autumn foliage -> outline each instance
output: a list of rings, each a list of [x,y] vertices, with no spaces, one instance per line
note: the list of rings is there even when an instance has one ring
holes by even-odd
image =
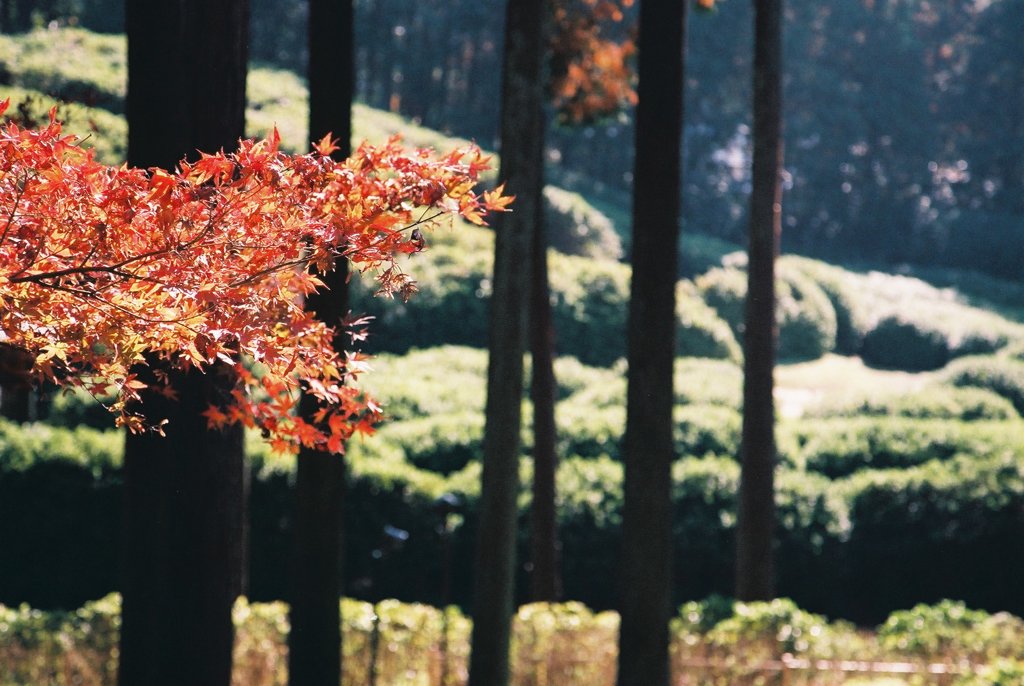
[[[560,118],[568,123],[581,124],[606,116],[636,102],[634,83],[635,77],[630,59],[635,53],[635,42],[623,25],[626,11],[633,5],[633,0],[558,0],[551,4],[553,26],[549,43],[551,71],[549,89]]]
[[[338,163],[328,156],[334,148],[328,136],[308,155],[281,153],[276,135],[264,141],[241,141],[236,153],[205,154],[173,171],[105,166],[63,131],[51,112],[50,124],[33,130],[8,122],[0,127],[0,346],[19,352],[33,381],[85,387],[96,395],[115,392],[110,408],[131,431],[159,430],[161,419],[139,413],[139,367],[160,359],[172,368],[206,368],[218,361],[233,368],[239,382],[229,398],[205,411],[212,428],[235,422],[262,429],[277,449],[293,450],[302,445],[338,452],[353,432],[370,430],[381,410],[352,383],[367,364],[357,352],[339,353],[332,345],[335,329],[303,310],[303,297],[323,285],[317,276],[341,260],[376,277],[381,295],[408,297],[416,287],[394,258],[423,249],[422,230],[454,215],[482,225],[486,211],[503,211],[510,200],[498,190],[476,194],[475,183],[488,161],[473,147],[435,158],[429,151],[404,151],[394,139],[382,147],[363,145],[348,159]],[[312,422],[303,421],[294,411],[302,387],[318,398],[322,407]],[[360,337],[363,321],[333,322]],[[154,389],[172,395],[174,390],[164,382]]]

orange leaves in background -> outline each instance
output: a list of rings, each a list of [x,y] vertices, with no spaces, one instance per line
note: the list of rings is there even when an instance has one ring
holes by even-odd
[[[635,53],[635,44],[630,32],[622,28],[625,10],[632,6],[634,0],[554,0],[552,8],[553,29],[550,42],[551,70],[549,89],[560,118],[572,124],[586,123],[614,113],[623,107],[637,103],[633,86],[634,74],[628,59]]]
[[[636,55],[635,26],[628,25],[625,14],[634,4],[634,0],[552,0],[552,29],[549,42],[551,61],[549,91],[560,120],[575,125],[586,124],[614,114],[621,109],[636,104],[635,73],[631,60]],[[713,11],[716,6],[716,0],[692,0],[699,11]]]
[[[303,297],[323,285],[316,275],[342,260],[377,277],[381,294],[406,297],[415,290],[413,282],[395,263],[395,256],[422,249],[420,230],[455,215],[481,224],[485,212],[504,210],[509,200],[496,191],[479,196],[472,190],[487,161],[476,148],[454,151],[437,159],[425,151],[404,151],[394,139],[382,147],[361,146],[347,161],[333,162],[331,138],[325,138],[310,155],[280,153],[276,135],[265,141],[242,141],[236,153],[205,154],[174,172],[102,166],[50,117],[49,126],[25,130],[10,122],[0,126],[0,344],[27,352],[35,379],[94,389],[113,386],[118,394],[112,407],[121,423],[136,431],[159,426],[159,419],[135,415],[127,408],[144,386],[130,370],[155,356],[181,368],[205,368],[217,361],[234,367],[241,382],[226,405],[206,410],[211,427],[238,422],[262,429],[277,449],[295,449],[301,444],[338,452],[352,432],[369,430],[379,411],[352,383],[365,364],[355,353],[341,354],[333,348],[334,329],[303,310]],[[292,412],[300,386],[319,398],[325,409],[313,424],[304,422]]]

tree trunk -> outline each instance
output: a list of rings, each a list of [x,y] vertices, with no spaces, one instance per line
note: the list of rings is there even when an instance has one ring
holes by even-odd
[[[509,683],[509,646],[514,597],[515,550],[523,368],[532,224],[539,213],[536,203],[541,194],[543,118],[542,64],[543,48],[542,32],[543,0],[510,0],[507,5],[501,124],[501,178],[507,183],[506,190],[519,198],[514,212],[496,217],[493,292],[491,300],[488,380],[485,424],[484,453],[474,594],[474,618],[469,686],[503,686]]]
[[[557,387],[553,366],[555,333],[553,323],[548,279],[547,242],[543,222],[543,212],[539,211],[535,219],[531,250],[530,311],[531,397],[533,403],[534,465],[531,513],[531,600],[553,602],[561,598],[561,581],[559,569],[559,543],[556,512],[557,428],[555,418],[555,407]],[[536,209],[542,210],[542,196],[535,200]]]
[[[341,662],[340,599],[342,587],[342,506],[345,484],[343,459],[339,456],[302,448],[298,456],[295,492],[294,543],[291,580],[289,651],[289,682],[291,686],[306,686],[341,683]],[[351,148],[351,106],[354,81],[353,48],[353,6],[351,0],[311,0],[309,7],[309,62],[308,71],[310,98],[309,131],[311,140],[318,140],[329,132],[338,138],[339,150],[333,154],[338,160],[347,157]],[[321,320],[339,327],[348,310],[347,261],[339,260],[333,273],[319,275],[329,289],[310,295],[305,306]],[[304,395],[300,404],[301,415],[309,420],[319,406],[312,396]],[[338,350],[345,346],[345,337],[342,331],[333,341]]]
[[[774,597],[774,541],[775,535],[774,474],[775,456],[773,380],[776,344],[774,266],[781,234],[781,29],[782,11],[781,0],[755,0],[755,12],[753,158],[747,300],[745,313],[744,356],[744,405],[741,448],[742,464],[737,534],[736,597],[742,600],[766,600]]]
[[[209,431],[200,413],[212,403],[220,403],[236,381],[227,367],[214,367],[205,372],[172,373],[170,381],[179,398],[173,402],[155,393],[145,393],[144,406],[149,417],[169,419],[166,439],[153,434],[128,436],[125,451],[125,511],[122,594],[123,598],[119,682],[123,686],[167,686],[187,683],[202,686],[226,686],[230,683],[233,640],[232,605],[244,588],[247,477],[242,450],[242,429],[237,426],[223,432]],[[233,147],[244,132],[244,115],[248,5],[245,0],[172,0],[156,3],[129,0],[125,8],[129,43],[129,85],[127,103],[129,126],[129,162],[135,166],[173,168],[182,156],[195,156],[195,151]]]
[[[672,421],[674,344],[676,323],[675,292],[678,264],[686,4],[677,0],[641,0],[640,12],[638,105],[636,115],[636,151],[633,196],[632,273],[628,335],[627,421],[623,448],[625,465],[619,650],[617,686],[667,686],[669,679],[669,623],[671,612],[671,468],[674,457]]]

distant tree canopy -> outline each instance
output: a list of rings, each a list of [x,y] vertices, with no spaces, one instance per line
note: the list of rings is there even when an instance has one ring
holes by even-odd
[[[1014,30],[1024,14],[1024,0],[956,1],[923,5],[912,0],[855,0],[838,4],[795,0],[788,5],[785,33],[787,198],[784,248],[830,258],[925,262],[980,269],[1016,278],[1024,261],[1021,186],[1024,170],[1021,93],[1021,44]],[[368,104],[400,113],[435,129],[471,138],[489,147],[497,141],[502,15],[474,1],[356,0],[356,97]],[[689,108],[685,133],[684,218],[691,229],[738,241],[745,234],[749,169],[750,6],[746,2],[716,3],[693,20],[689,38],[693,55],[687,82]],[[548,137],[547,161],[553,183],[595,194],[628,208],[633,114],[627,110],[608,120],[570,129],[555,125]],[[303,72],[307,59],[304,42],[307,0],[252,0],[251,58]],[[8,0],[0,4],[0,27],[8,32],[62,18],[101,31],[121,31],[123,8],[111,0]],[[629,39],[637,9],[631,2],[596,2],[617,9],[624,17],[598,33],[579,25],[581,37],[620,46],[619,58],[631,60]],[[563,4],[593,6],[597,0],[575,0]]]

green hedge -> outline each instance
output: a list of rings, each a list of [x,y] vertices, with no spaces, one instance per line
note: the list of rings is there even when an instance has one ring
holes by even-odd
[[[998,449],[980,422],[971,424],[966,440],[985,449],[960,452],[960,444],[946,445],[937,424],[918,422],[916,431],[886,434],[893,442],[906,441],[910,457],[927,451],[928,440],[954,455],[907,469],[865,469],[833,482],[819,474],[782,468],[777,476],[779,590],[807,609],[866,622],[877,621],[892,609],[951,596],[981,608],[1022,611],[1024,591],[1018,581],[1024,570],[1024,551],[1009,543],[1024,537],[1024,460],[1016,452]],[[5,427],[6,443],[37,446],[0,472],[0,546],[5,554],[0,570],[0,603],[30,602],[41,607],[71,607],[115,589],[120,503],[119,457],[113,448],[90,461],[45,456],[45,444],[16,435],[37,433],[37,427]],[[371,600],[388,597],[439,603],[444,564],[439,497],[449,491],[463,503],[451,541],[454,602],[467,605],[476,537],[479,463],[472,463],[446,477],[410,466],[390,442],[370,439],[349,446],[349,487],[346,497],[347,549],[345,577],[349,593]],[[677,601],[730,591],[739,465],[730,456],[680,460],[673,468],[675,583]],[[607,573],[617,550],[621,523],[621,464],[606,457],[564,459],[559,470],[561,531],[566,595],[598,608],[611,607],[617,598],[612,576]],[[256,599],[280,599],[286,591],[291,509],[291,461],[271,457],[253,442],[250,596]],[[520,552],[525,560],[529,497],[520,498]],[[838,427],[833,421],[806,435],[805,448]],[[78,429],[78,440],[117,441],[117,437]],[[404,541],[387,535],[393,528],[409,532]],[[940,433],[918,445],[913,434]],[[1024,444],[1011,430],[1006,432],[1006,443]],[[527,575],[519,568],[522,589]],[[412,582],[407,570],[418,570]]]
[[[987,389],[1007,399],[1019,413],[1024,413],[1024,363],[1011,357],[1001,358],[990,356],[973,356],[954,361],[940,376],[945,382],[957,387],[963,387]]]
[[[560,253],[602,260],[620,260],[623,255],[622,242],[610,219],[594,207],[580,194],[552,186],[546,186],[543,191],[545,228],[550,246]]]
[[[1017,455],[1024,446],[1024,423],[1000,421],[961,422],[942,419],[917,419],[887,416],[793,421],[781,423],[779,443],[787,462],[835,479],[867,469],[898,469],[915,466],[934,460],[948,460],[958,455],[968,455],[980,458],[1008,453]]]
[[[673,679],[697,676],[692,664],[699,664],[699,677],[710,683],[759,683],[778,674],[763,663],[778,660],[784,655],[812,660],[854,660],[864,663],[914,660],[958,665],[954,686],[1018,684],[1024,674],[1021,645],[1024,623],[1015,616],[968,609],[964,604],[945,601],[893,613],[874,634],[805,610],[787,598],[745,603],[713,596],[681,605],[671,623],[670,634]],[[420,686],[436,683],[438,673],[465,674],[470,648],[471,620],[453,607],[443,609],[389,600],[372,604],[344,597],[340,602],[343,659],[342,684],[350,686],[372,682]],[[16,609],[0,606],[0,684],[51,684],[55,686],[100,686],[116,679],[121,600],[115,593],[70,612],[43,612],[24,606]],[[510,667],[512,685],[556,683],[562,686],[589,686],[606,681],[614,672],[619,618],[615,612],[594,612],[579,602],[526,604],[519,607],[511,622],[512,660]],[[232,660],[235,678],[253,686],[286,686],[288,609],[282,602],[260,603],[241,598],[234,606],[235,643]]]
[[[815,359],[836,348],[837,319],[835,311],[828,297],[816,283],[798,270],[780,265],[777,275],[776,292],[776,319],[778,327],[778,355],[780,359]],[[746,292],[746,272],[733,267],[712,269],[696,280],[697,289],[706,302],[728,323],[737,339],[742,341]]]
[[[411,349],[450,344],[486,347],[489,299],[491,291],[492,234],[488,231],[460,224],[452,233],[438,231],[428,236],[430,249],[409,259],[404,268],[417,282],[420,291],[408,302],[371,297],[372,285],[354,280],[352,309],[373,316],[367,351],[403,353]],[[618,262],[565,255],[549,252],[551,293],[557,353],[574,357],[589,365],[608,366],[625,356],[625,333],[629,294],[629,267]],[[680,294],[677,352],[681,355],[709,357],[738,360],[739,349],[726,324],[683,283]]]
[[[952,387],[935,384],[920,391],[907,394],[883,394],[854,399],[835,404],[824,404],[814,409],[813,415],[819,417],[873,417],[890,416],[923,419],[948,419],[965,421],[1017,419],[1020,415],[1009,400],[987,389],[972,387]]]

